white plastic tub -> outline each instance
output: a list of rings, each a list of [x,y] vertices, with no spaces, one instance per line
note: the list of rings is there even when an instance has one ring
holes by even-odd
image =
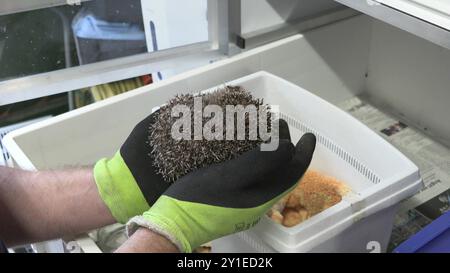
[[[269,73],[261,71],[227,83],[242,86],[269,104],[279,106],[280,114],[289,124],[293,142],[297,141],[304,132],[313,132],[317,137],[317,147],[310,167],[344,181],[350,186],[353,192],[348,195],[338,204],[292,228],[287,228],[272,222],[266,217],[252,230],[218,240],[213,243],[213,251],[261,251],[298,252],[311,251],[328,252],[351,251],[365,251],[369,242],[375,242],[380,250],[385,250],[390,234],[396,206],[402,200],[411,196],[421,188],[422,184],[417,167],[392,146],[360,122],[331,104],[300,87]],[[64,166],[70,160],[72,164],[91,163],[101,156],[112,155],[121,143],[112,144],[111,140],[119,133],[125,136],[135,123],[130,123],[130,116],[140,115],[144,117],[154,106],[162,104],[172,93],[162,93],[166,88],[160,87],[145,100],[152,103],[131,103],[124,99],[109,102],[105,107],[93,106],[81,112],[75,111],[11,133],[5,139],[5,144],[20,167],[31,169]],[[110,113],[116,111],[114,118],[102,116],[106,111]],[[54,139],[49,141],[46,137]]]
[[[213,245],[214,251],[227,252],[248,251],[269,252],[273,251],[284,252],[360,252],[372,250],[385,251],[389,239],[396,210],[396,206],[400,201],[413,195],[422,187],[422,181],[419,175],[418,167],[383,139],[364,125],[343,111],[300,87],[280,78],[265,72],[259,72],[229,83],[239,85],[252,92],[255,96],[263,98],[266,103],[279,106],[280,114],[289,124],[293,142],[297,141],[303,133],[312,132],[317,136],[317,147],[310,167],[344,181],[352,190],[340,203],[294,227],[287,228],[273,222],[266,216],[262,220],[254,229],[216,241]]]

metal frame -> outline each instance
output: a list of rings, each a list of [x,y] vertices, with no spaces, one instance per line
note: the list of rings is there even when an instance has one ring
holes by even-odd
[[[450,49],[450,31],[442,27],[429,22],[400,10],[395,9],[380,2],[372,0],[334,0],[340,3],[364,13],[394,26],[439,45],[448,49]]]
[[[224,55],[228,55],[229,53],[229,9],[228,11],[229,0],[208,0],[208,10],[209,32],[209,39],[212,44],[212,48],[217,49]]]
[[[148,53],[85,65],[9,80],[0,82],[0,106],[31,99],[75,90],[143,75],[175,67],[180,64],[202,60],[206,62],[224,57],[218,50],[211,50],[209,41],[208,42],[188,46],[170,49],[152,53]]]

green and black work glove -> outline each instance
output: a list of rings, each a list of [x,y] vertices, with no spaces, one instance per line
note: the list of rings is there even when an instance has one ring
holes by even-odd
[[[279,200],[296,186],[310,164],[315,147],[316,140],[314,134],[305,134],[294,148],[289,138],[289,131],[287,125],[284,121],[280,121],[280,140],[278,149],[274,151],[261,151],[259,147],[231,160],[194,171],[181,178],[168,188],[152,207],[141,216],[132,218],[127,226],[129,236],[140,227],[144,227],[154,231],[164,236],[171,241],[183,252],[190,252],[202,244],[227,235],[248,229],[257,224],[261,216],[265,213]]]
[[[121,223],[125,223],[133,216],[140,215],[149,209],[165,190],[169,187],[169,183],[163,180],[162,176],[158,174],[153,164],[153,159],[150,153],[152,148],[148,143],[149,128],[155,121],[155,112],[136,125],[118,152],[110,159],[105,158],[100,160],[95,164],[94,171],[94,177],[101,197],[110,210],[114,218]]]

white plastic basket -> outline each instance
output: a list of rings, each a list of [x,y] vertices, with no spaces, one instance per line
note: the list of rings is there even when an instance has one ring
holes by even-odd
[[[317,137],[317,147],[310,167],[346,182],[352,188],[352,193],[348,195],[338,204],[309,219],[297,226],[289,228],[274,223],[266,217],[252,230],[218,240],[213,243],[213,251],[305,252],[310,251],[322,252],[367,251],[367,246],[378,245],[379,250],[385,250],[389,239],[397,204],[402,200],[413,195],[423,186],[417,167],[407,158],[392,146],[364,125],[346,113],[331,104],[296,85],[266,72],[258,72],[225,84],[240,85],[268,104],[278,105],[282,116],[289,123],[293,142],[297,141],[304,132],[313,132]],[[19,166],[29,169],[51,168],[77,164],[89,164],[104,156],[112,156],[137,122],[150,113],[151,109],[164,103],[175,94],[188,89],[185,81],[176,81],[153,86],[151,90],[122,95],[10,133],[5,138],[5,145]]]
[[[294,144],[306,132],[313,132],[317,138],[317,147],[311,164],[311,168],[344,181],[353,190],[341,202],[294,227],[288,228],[273,222],[267,217],[263,217],[261,223],[251,230],[216,241],[213,245],[216,251],[224,252],[247,251],[270,252],[276,251],[281,252],[361,252],[373,250],[385,251],[390,236],[397,205],[400,201],[411,196],[423,187],[417,166],[387,142],[363,124],[345,112],[307,91],[285,80],[265,72],[259,72],[229,83],[242,86],[258,97],[264,98],[265,102],[274,105],[279,105],[280,116],[288,122]]]

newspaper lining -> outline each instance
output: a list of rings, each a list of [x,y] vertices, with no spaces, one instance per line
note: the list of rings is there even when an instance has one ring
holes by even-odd
[[[376,132],[409,158],[418,166],[424,182],[424,188],[414,196],[402,202],[398,213],[396,217],[390,243],[389,250],[393,250],[398,245],[445,212],[450,210],[450,149],[434,140],[419,130],[406,124],[392,115],[381,110],[359,97],[355,97],[338,104],[338,106],[362,122],[367,126]]]

